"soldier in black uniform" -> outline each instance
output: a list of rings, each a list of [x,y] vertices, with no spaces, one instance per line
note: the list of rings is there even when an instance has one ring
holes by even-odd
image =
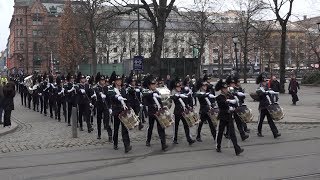
[[[236,82],[234,77],[230,76],[228,76],[226,80],[226,82],[229,87],[231,91],[229,91],[230,95],[230,99],[236,99],[237,101],[236,103],[231,105],[231,106],[235,108],[235,109],[243,104],[245,96],[244,93],[240,92],[238,92],[235,88],[235,86]],[[243,126],[243,122],[236,112],[233,111],[233,116],[234,118],[239,132],[242,140],[243,141],[249,137],[249,135],[245,134]],[[227,125],[227,131],[226,133],[227,137],[229,136],[228,127]]]
[[[32,97],[33,101],[33,110],[39,112],[39,100],[38,87],[40,84],[41,80],[41,76],[36,76],[36,74],[33,80],[33,86],[34,84],[33,89]]]
[[[46,75],[44,76],[43,91],[43,97],[44,111],[44,115],[47,116],[47,112],[49,100],[49,93],[50,83],[49,83]]]
[[[220,121],[219,124],[217,140],[217,145],[216,150],[217,152],[221,152],[221,144],[223,133],[224,130],[227,125],[228,127],[231,141],[233,143],[236,155],[238,155],[244,151],[237,143],[237,139],[235,133],[234,124],[232,115],[235,108],[229,105],[234,103],[235,105],[236,101],[235,99],[230,100],[230,93],[228,93],[228,88],[227,84],[220,79],[217,83],[215,87],[216,92],[217,91],[221,90],[221,93],[216,99],[219,108],[219,112],[218,117]]]
[[[19,80],[19,92],[21,97],[21,101],[22,107],[24,104],[24,90],[23,92],[24,86],[24,76],[22,75],[20,75]]]
[[[86,77],[80,73],[79,72],[78,78],[80,82],[78,85],[77,91],[76,92],[78,96],[78,100],[79,114],[78,119],[80,126],[80,131],[83,131],[83,117],[85,121],[87,125],[88,134],[89,132],[90,134],[93,130],[90,120],[90,108],[94,106],[93,105],[90,98],[89,99],[92,90],[90,88],[88,83],[86,83]]]
[[[63,103],[64,95],[64,91],[65,91],[63,86],[61,82],[61,77],[58,76],[56,79],[56,83],[55,94],[57,106],[56,113],[57,118],[60,123],[61,120],[61,107]]]
[[[234,78],[235,84],[235,88],[234,86],[235,91],[237,94],[240,101],[238,102],[243,105],[244,105],[245,94],[244,96],[245,91],[241,86],[240,81],[238,76],[235,76]],[[247,123],[245,122],[243,122],[243,128],[246,133],[250,133],[250,129],[247,127]]]
[[[216,137],[216,128],[212,121],[211,120],[208,114],[210,108],[213,108],[212,100],[209,99],[214,99],[215,97],[214,95],[208,92],[208,84],[206,81],[202,81],[200,78],[197,83],[197,89],[199,89],[199,90],[196,94],[197,97],[200,105],[200,109],[199,112],[200,116],[200,120],[201,120],[198,126],[196,139],[198,142],[202,142],[201,135],[202,125],[203,127],[204,122],[207,122],[209,125],[212,136],[215,141]]]
[[[49,102],[50,118],[53,118],[53,114],[54,114],[56,110],[55,97],[55,88],[56,88],[53,83],[54,83],[54,78],[51,74],[49,77],[48,97]],[[56,114],[55,115],[55,119],[57,119]]]
[[[65,82],[66,84],[65,80],[66,80],[63,74],[61,77],[61,86],[63,90],[61,102],[63,113],[64,119],[65,117],[65,122],[67,122],[67,110],[66,97]]]
[[[142,90],[141,88],[137,86],[137,81],[136,77],[132,76],[134,75],[132,74],[128,77],[127,82],[128,86],[126,90],[127,94],[127,105],[132,108],[137,116],[139,116],[140,111],[142,106]],[[142,122],[140,119],[139,126],[139,130],[142,130],[143,126]]]
[[[192,139],[190,135],[190,130],[188,125],[185,119],[181,114],[189,108],[192,108],[192,106],[190,106],[190,96],[188,96],[189,90],[186,94],[182,91],[182,87],[181,80],[178,78],[174,79],[176,80],[172,80],[170,84],[171,84],[172,94],[171,98],[173,101],[175,105],[174,110],[175,121],[174,128],[174,137],[173,142],[174,144],[178,144],[178,130],[180,119],[182,122],[184,127],[186,138],[190,146],[191,145],[196,141]],[[193,100],[191,96],[191,101]],[[193,105],[192,101],[191,104]]]
[[[39,78],[39,85],[37,89],[37,90],[39,97],[40,110],[40,114],[42,114],[44,110],[44,105],[43,92],[44,88],[46,88],[43,81],[43,77],[42,75],[40,80]]]
[[[155,121],[156,123],[157,121],[157,128],[159,136],[161,141],[162,149],[164,151],[166,151],[168,147],[166,143],[165,133],[165,129],[162,128],[157,119],[155,115],[156,112],[163,107],[160,96],[160,93],[156,90],[157,84],[156,80],[151,77],[153,76],[150,76],[145,79],[144,84],[145,87],[148,87],[148,90],[143,91],[143,95],[145,99],[145,104],[148,108],[149,125],[148,130],[146,145],[146,146],[150,147],[151,145],[150,143],[153,129]]]
[[[109,142],[112,142],[112,131],[109,120],[110,119],[109,114],[109,109],[111,108],[110,104],[109,97],[107,97],[108,93],[108,88],[106,85],[106,81],[105,76],[102,75],[101,76],[99,72],[94,80],[98,83],[97,84],[94,89],[95,91],[95,95],[97,99],[95,106],[97,110],[97,120],[98,138],[96,139],[101,139],[101,128],[102,118],[103,120],[103,124],[106,129],[108,133]]]
[[[130,144],[130,139],[129,134],[127,129],[118,117],[120,113],[128,108],[125,102],[126,100],[126,95],[125,88],[123,88],[122,80],[123,79],[119,76],[115,74],[117,73],[113,72],[110,78],[110,82],[114,84],[113,85],[110,89],[109,88],[108,95],[110,98],[112,109],[112,113],[114,120],[114,134],[113,138],[114,148],[116,150],[118,150],[118,135],[119,129],[121,124],[122,139],[124,144],[125,149],[125,153],[127,153],[132,150],[132,146]]]
[[[268,89],[265,78],[262,73],[257,77],[256,82],[256,84],[259,84],[259,87],[256,92],[258,94],[259,98],[259,105],[260,117],[258,125],[258,131],[257,135],[260,137],[263,137],[262,132],[262,126],[265,116],[267,116],[268,123],[270,127],[274,137],[274,139],[282,135],[279,133],[277,128],[274,122],[273,121],[271,116],[267,108],[270,104],[270,102],[272,103],[274,99],[272,97],[273,94],[275,94],[275,92],[271,90],[268,90]]]
[[[67,109],[67,118],[68,126],[71,126],[71,121],[72,107],[77,107],[77,102],[76,89],[74,87],[74,76],[73,76],[69,73],[67,76],[67,82],[64,86],[65,91],[66,95]]]

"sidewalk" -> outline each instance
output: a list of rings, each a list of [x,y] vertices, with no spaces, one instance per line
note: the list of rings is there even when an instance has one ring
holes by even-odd
[[[3,127],[3,126],[1,123],[0,130],[0,136],[2,136],[15,131],[18,127],[18,124],[13,121],[11,121],[11,125],[10,129],[9,127]]]

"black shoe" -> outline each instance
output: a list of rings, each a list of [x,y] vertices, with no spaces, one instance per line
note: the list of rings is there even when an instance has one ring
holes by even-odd
[[[97,137],[97,139],[101,139],[101,137]]]
[[[50,114],[50,118],[53,118],[52,114],[51,116]]]
[[[126,147],[125,148],[125,153],[127,153],[132,150],[132,146],[130,145]]]
[[[108,142],[112,142],[113,141],[112,137],[109,137],[108,140]]]
[[[224,134],[224,135],[226,139],[230,139],[229,135],[228,134]]]
[[[220,152],[219,153],[221,152],[221,148],[216,148],[216,152]]]
[[[84,131],[82,127],[80,127],[80,131]]]
[[[245,135],[241,137],[242,141],[244,141],[249,138],[249,135]]]
[[[70,122],[69,124],[68,122],[68,126],[71,126]]]
[[[141,130],[143,129],[144,125],[140,124],[139,125],[138,129]]]
[[[114,145],[113,148],[114,150],[118,150],[118,146],[116,145]]]
[[[263,133],[257,133],[257,136],[260,137],[265,137],[261,134]]]
[[[146,144],[147,147],[150,147],[151,146],[150,142],[147,141]]]
[[[174,139],[173,144],[179,144],[177,140],[175,140]]]
[[[275,140],[276,138],[281,136],[281,134],[280,133],[277,133],[275,134],[274,135]]]
[[[168,145],[162,145],[162,151],[166,151],[168,147]]]
[[[202,140],[199,136],[198,138],[197,136],[196,141],[201,142],[202,142]]]
[[[237,156],[241,154],[244,150],[245,149],[240,148],[240,150],[236,152],[236,154]]]
[[[189,145],[191,145],[195,143],[196,141],[192,139],[189,141]]]
[[[246,133],[250,133],[250,129],[246,129],[244,130]]]

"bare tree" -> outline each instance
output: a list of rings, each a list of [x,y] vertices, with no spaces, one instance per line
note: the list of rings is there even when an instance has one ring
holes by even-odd
[[[292,14],[292,9],[294,0],[272,0],[273,3],[270,3],[271,7],[273,11],[276,16],[276,18],[279,23],[281,27],[281,41],[280,60],[280,93],[284,93],[285,91],[285,86],[284,86],[286,81],[285,76],[285,70],[286,66],[285,59],[286,52],[287,26],[289,19]],[[287,5],[288,5],[288,9],[287,13],[283,16],[282,17],[281,13],[285,7]]]

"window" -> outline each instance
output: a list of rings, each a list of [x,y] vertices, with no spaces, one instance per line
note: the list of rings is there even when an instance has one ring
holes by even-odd
[[[192,48],[189,48],[189,53],[192,53]]]
[[[135,52],[135,48],[133,48],[132,47],[131,52]]]
[[[114,53],[117,53],[117,48],[116,46],[113,50]]]
[[[165,48],[165,53],[168,53],[169,52],[169,48]]]
[[[192,36],[191,38],[190,36],[188,41],[191,43],[192,41]]]
[[[150,48],[148,50],[150,54],[152,52],[152,48]]]
[[[217,49],[213,49],[213,53],[218,53],[220,51]]]
[[[124,52],[126,52],[126,48],[124,46],[123,51]]]
[[[166,37],[164,40],[165,43],[169,42],[169,41]]]
[[[177,52],[177,48],[173,48],[173,52],[176,53]]]
[[[40,51],[41,49],[41,47],[39,43],[37,42],[33,42],[33,50],[36,51]]]
[[[185,51],[184,48],[181,48],[181,52],[184,52]]]
[[[137,40],[134,38],[132,38],[132,42],[135,42]]]
[[[34,37],[39,36],[43,35],[41,34],[43,33],[39,30],[33,30],[32,33]]]
[[[56,14],[57,12],[57,8],[53,6],[52,5],[49,9],[51,14]]]
[[[145,52],[144,51],[144,48],[141,48],[141,53]]]
[[[20,42],[20,50],[24,50],[24,42]]]
[[[41,18],[39,13],[37,13],[33,15],[33,25],[41,25],[42,23],[42,18]]]
[[[23,36],[23,30],[21,29],[19,29],[19,36]]]

